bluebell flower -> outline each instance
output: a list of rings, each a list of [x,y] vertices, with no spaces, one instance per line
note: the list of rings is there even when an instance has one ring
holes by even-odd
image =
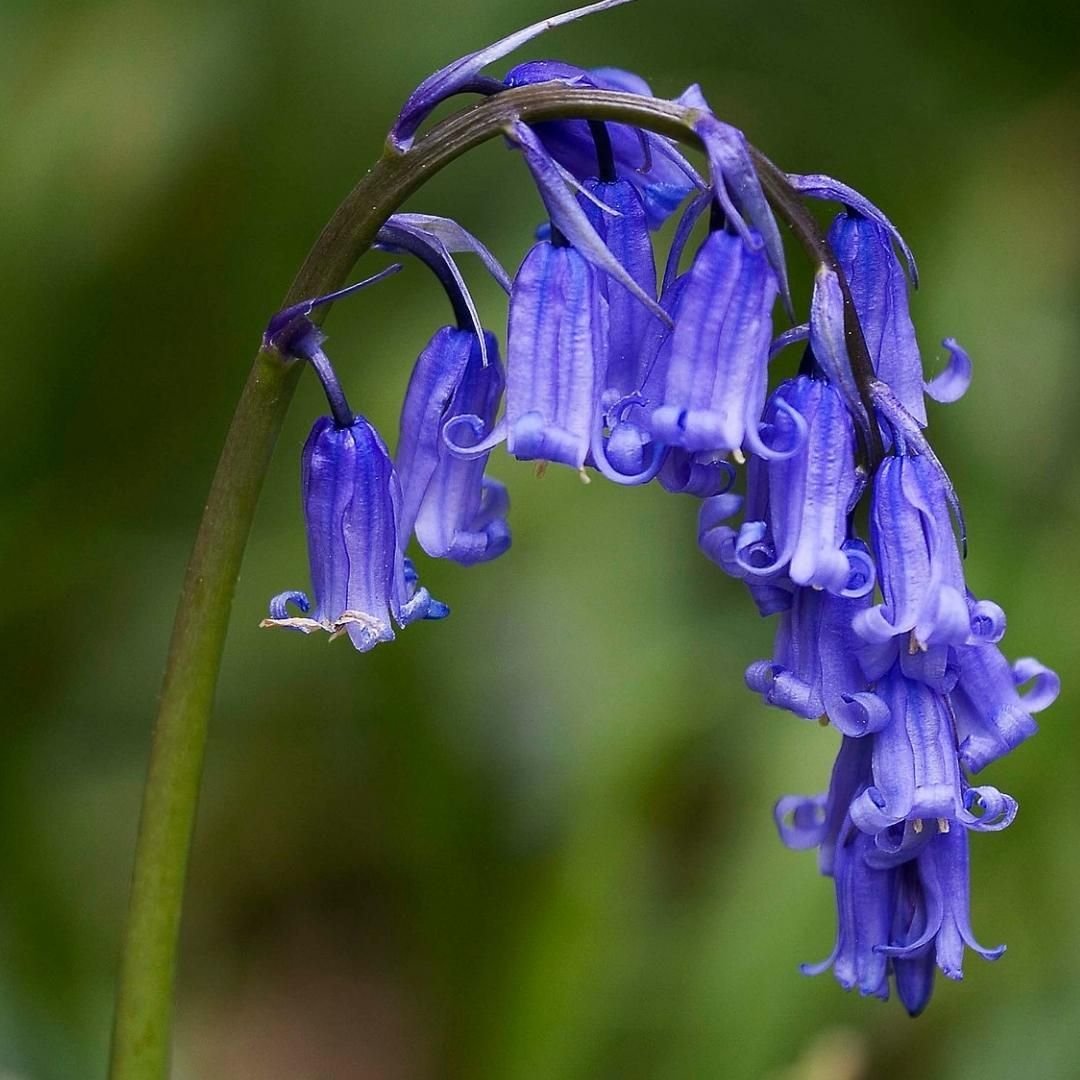
[[[962,979],[965,945],[991,961],[1003,955],[1004,945],[989,950],[978,943],[971,929],[969,907],[968,840],[965,829],[931,825],[917,854],[898,864],[878,861],[871,840],[848,824],[842,830],[836,849],[834,876],[838,916],[837,938],[832,954],[820,964],[802,966],[805,974],[819,974],[830,968],[844,989],[857,989],[864,995],[888,999],[890,973],[894,978],[898,995],[911,1016],[923,1012],[932,994],[935,966],[951,979]]]
[[[1006,827],[1016,812],[1016,802],[990,788],[971,789],[962,774],[952,716],[947,699],[922,682],[908,678],[897,665],[877,684],[877,693],[886,704],[893,719],[874,735],[871,783],[852,803],[851,817],[859,829],[880,838],[896,826],[908,824],[917,832],[916,823],[925,819],[954,821],[982,832]],[[971,791],[976,791],[983,813],[973,813]],[[891,844],[893,837],[889,836],[883,842]]]
[[[925,411],[917,389],[921,376],[917,346],[908,327],[910,321],[907,288],[893,252],[894,243],[903,256],[908,278],[915,288],[920,283],[915,258],[899,230],[879,208],[859,192],[840,181],[820,174],[805,175],[788,174],[787,179],[795,190],[810,197],[841,203],[846,209],[834,222],[828,238],[850,283],[853,299],[879,378],[889,385],[908,412],[925,425]],[[950,355],[946,370],[922,386],[926,394],[940,403],[956,402],[966,391],[971,381],[971,361],[952,337],[942,341]],[[897,338],[889,338],[885,328],[891,324]]]
[[[584,188],[596,201],[583,201],[582,206],[602,242],[647,296],[655,299],[657,288],[654,257],[641,196],[626,179],[605,180],[585,180]],[[623,399],[641,391],[649,361],[649,343],[655,331],[663,325],[641,301],[621,284],[602,274],[599,281],[600,293],[608,305],[610,327],[603,369],[603,390],[615,400]]]
[[[323,629],[334,637],[344,633],[361,653],[395,637],[392,621],[403,627],[416,620],[445,617],[449,609],[436,601],[406,571],[406,563],[398,539],[401,492],[390,456],[376,430],[361,416],[345,427],[331,417],[317,419],[302,453],[302,494],[315,610],[302,592],[291,591],[277,595],[270,602],[270,617],[259,624],[264,627],[285,627],[308,633]],[[289,616],[287,604],[296,605],[305,615]]]
[[[880,949],[889,942],[893,922],[896,870],[872,867],[866,859],[873,849],[873,840],[845,823],[835,846],[833,876],[835,885],[837,914],[837,934],[833,951],[823,962],[800,966],[804,974],[815,975],[832,968],[835,978],[845,990],[858,989],[862,995],[887,999],[889,995],[889,959]]]
[[[744,445],[765,457],[775,452],[759,438],[758,427],[765,402],[769,345],[772,334],[771,313],[778,291],[777,279],[767,260],[760,240],[748,245],[740,236],[722,228],[712,231],[698,251],[674,305],[675,329],[662,347],[656,363],[665,383],[648,422],[656,440],[691,451],[739,451]]]
[[[396,464],[403,491],[400,530],[403,545],[414,528],[418,542],[429,556],[448,558],[466,565],[496,558],[510,547],[510,531],[505,518],[510,503],[504,485],[484,475],[488,453],[467,456],[453,453],[442,436],[447,423],[452,424],[458,437],[478,442],[483,431],[492,429],[501,399],[504,380],[495,337],[485,333],[485,348],[472,330],[448,326],[437,331],[418,359],[407,389],[402,410]]]
[[[1011,666],[995,643],[961,646],[955,650],[957,679],[950,697],[959,745],[959,759],[964,766],[975,773],[1014,748],[1037,731],[1037,726],[1032,715],[1048,707],[1057,697],[1060,687],[1058,676],[1033,658],[1023,658]],[[1029,681],[1033,684],[1028,692],[1021,694],[1018,689]]]
[[[310,314],[352,288],[294,306],[271,320],[264,344],[309,361],[324,385],[332,415],[317,422],[303,452],[303,490],[315,607],[299,591],[279,594],[264,625],[348,635],[361,652],[394,637],[394,626],[448,614],[421,586],[405,553],[412,534],[428,554],[470,564],[496,557],[510,545],[505,488],[484,475],[489,453],[502,440],[516,457],[590,468],[624,485],[651,482],[700,498],[698,541],[705,555],[746,585],[761,615],[778,615],[773,655],[748,666],[745,683],[767,703],[837,728],[842,740],[826,793],[780,799],[775,813],[782,840],[792,848],[816,848],[820,871],[834,881],[838,927],[832,955],[806,972],[832,971],[842,986],[885,999],[894,989],[911,1014],[926,1008],[938,970],[959,979],[967,947],[992,960],[1002,951],[977,945],[969,916],[968,833],[1003,830],[1018,812],[1013,798],[969,778],[1036,732],[1034,716],[1058,696],[1058,676],[1029,657],[1010,665],[999,647],[1007,626],[1003,610],[969,591],[965,579],[966,531],[958,499],[925,434],[926,398],[955,402],[971,382],[971,359],[951,337],[945,369],[927,382],[908,308],[908,284],[917,285],[915,260],[894,224],[864,196],[830,177],[789,175],[788,184],[736,128],[718,119],[695,84],[674,103],[706,153],[709,180],[701,179],[669,139],[620,123],[576,118],[530,124],[508,113],[503,131],[531,174],[549,220],[511,282],[485,247],[448,218],[395,214],[377,234],[376,247],[422,258],[446,288],[456,322],[436,331],[416,362],[403,405],[395,466],[374,428],[349,408]],[[388,155],[406,153],[430,112],[453,94],[532,96],[515,88],[553,81],[592,90],[583,98],[652,95],[647,82],[630,72],[531,60],[494,79],[484,69],[544,31],[627,1],[605,0],[525,28],[434,73],[412,93],[389,136]],[[772,313],[778,296],[795,322],[774,204],[818,258],[809,318],[773,340]],[[510,294],[506,374],[452,255],[476,253]],[[792,204],[794,194],[841,203],[825,248]],[[794,342],[807,343],[798,375],[768,393],[768,367],[776,352]],[[650,232],[689,201],[676,227],[659,289]],[[683,254],[707,209],[710,229],[683,273]],[[863,493],[869,493],[870,546],[855,533]],[[732,491],[736,465],[746,464],[745,497]]]
[[[859,640],[852,629],[853,616],[869,602],[865,593],[861,598],[845,598],[816,589],[796,588],[789,607],[779,615],[773,659],[755,662],[745,671],[748,688],[761,694],[766,703],[789,710],[802,718],[829,721],[845,735],[857,737],[881,730],[890,720],[890,710],[882,698],[874,692],[858,661]]]
[[[919,742],[918,717],[897,711],[889,725],[863,738],[844,737],[827,794],[809,797],[789,796],[778,801],[775,818],[784,844],[795,849],[818,848],[820,871],[834,879],[837,909],[837,936],[833,951],[823,963],[802,966],[806,974],[819,974],[830,968],[843,987],[885,999],[889,996],[889,977],[893,977],[899,997],[913,1016],[922,1011],[931,996],[935,964],[950,978],[961,978],[964,945],[993,960],[1004,950],[979,947],[970,928],[967,830],[986,831],[1007,827],[1016,811],[1015,802],[992,788],[964,788],[959,819],[947,815],[909,821],[878,832],[860,827],[857,807],[874,788],[880,743],[892,727],[909,732],[912,743]],[[893,708],[897,705],[895,694],[889,695]]]
[[[587,459],[600,402],[602,366],[607,349],[608,329],[607,310],[594,269],[575,247],[542,240],[530,251],[514,280],[509,317],[506,404],[506,435],[508,452],[520,458],[560,462],[582,470]]]
[[[847,279],[869,353],[878,377],[889,385],[907,411],[923,426],[926,422],[922,361],[909,311],[906,276],[894,253],[890,234],[882,225],[852,210],[837,215],[827,236]]]
[[[921,425],[926,425],[925,395],[943,403],[955,402],[966,392],[971,378],[971,363],[967,354],[953,338],[947,338],[943,343],[949,354],[949,362],[943,371],[928,382],[924,381],[923,367],[913,325],[909,313],[907,280],[893,250],[891,233],[885,226],[854,211],[848,211],[837,216],[829,232],[829,240],[846,275],[867,346],[877,377],[887,384],[908,413]]]
[[[938,828],[915,858],[898,866],[892,932],[888,943],[879,947],[881,953],[890,958],[894,970],[898,995],[910,1014],[915,1017],[924,1010],[932,993],[935,964],[948,979],[962,979],[965,947],[969,947],[987,960],[996,960],[1005,952],[1005,946],[986,948],[975,939],[970,923],[968,835],[964,828]]]
[[[498,283],[509,293],[512,284],[500,264],[485,246],[453,220],[430,215],[396,214],[379,231],[376,244],[385,250],[410,253],[425,262],[442,284],[458,324],[437,330],[416,362],[403,404],[396,458],[403,496],[398,538],[403,551],[414,529],[420,545],[430,556],[450,558],[466,565],[495,558],[510,546],[510,533],[505,519],[509,503],[504,486],[484,475],[489,453],[474,447],[494,427],[504,383],[496,338],[483,329],[475,304],[452,254],[456,252],[475,253]],[[447,426],[455,426],[464,442],[457,453],[445,437]]]
[[[850,187],[823,175],[802,176],[791,174],[788,179],[797,190],[807,195],[840,202],[847,208],[836,217],[829,231],[828,241],[847,280],[867,348],[876,373],[920,426],[926,425],[924,394],[944,404],[958,400],[970,384],[971,368],[967,355],[952,337],[942,342],[950,355],[947,369],[926,383],[908,302],[908,281],[918,284],[917,267],[910,249],[892,222],[870,201]],[[832,338],[832,349],[819,349],[824,354],[838,351],[840,344],[836,334],[843,324],[839,290],[834,274],[828,269],[819,272],[815,300],[816,317],[822,322],[821,334]],[[907,276],[893,248],[896,244],[906,261]]]
[[[519,458],[559,462],[582,470],[594,444],[601,445],[604,417],[602,401],[609,349],[608,291],[626,289],[629,300],[640,303],[663,322],[670,318],[651,293],[655,281],[635,279],[636,261],[627,249],[629,230],[621,230],[619,247],[631,268],[626,267],[602,239],[564,177],[530,128],[520,123],[513,127],[513,135],[537,184],[551,223],[549,234],[532,248],[516,275],[511,292],[507,354],[506,414],[503,423],[472,450],[487,449],[505,436],[508,451]],[[614,469],[606,470],[613,478],[634,481],[642,477],[623,477]],[[626,189],[615,188],[621,198]]]
[[[328,295],[300,302],[274,315],[264,335],[264,345],[292,358],[308,360],[323,386],[333,416],[317,419],[303,449],[301,461],[302,504],[306,523],[311,582],[315,598],[314,609],[303,591],[286,591],[270,600],[270,617],[259,624],[263,627],[284,627],[307,633],[324,630],[333,638],[346,633],[355,647],[363,652],[394,638],[393,620],[403,627],[418,619],[443,619],[450,611],[420,586],[399,542],[401,488],[389,454],[374,426],[351,410],[336,374],[322,346],[325,336],[310,318],[312,311],[401,269],[397,264],[369,279]],[[301,616],[289,615],[289,605],[299,608]]]
[[[866,593],[874,586],[874,564],[859,546],[848,545],[848,516],[862,488],[854,461],[854,432],[849,413],[838,392],[825,380],[802,375],[779,386],[771,397],[763,420],[777,455],[753,472],[753,480],[765,488],[749,500],[762,511],[760,518],[747,516],[735,544],[735,558],[745,576],[768,576],[785,567],[793,584],[829,590],[838,594],[851,594],[850,578],[857,573],[860,582],[857,591]]]
[[[963,645],[973,634],[961,559],[950,513],[953,496],[948,479],[937,463],[925,455],[903,453],[884,459],[874,477],[871,522],[871,540],[877,562],[884,603],[859,614],[854,625],[867,642],[878,643],[910,633],[915,649],[937,644]]]

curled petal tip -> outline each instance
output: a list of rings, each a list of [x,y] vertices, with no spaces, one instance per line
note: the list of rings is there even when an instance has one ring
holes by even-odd
[[[1018,688],[1030,682],[1031,686],[1021,697],[1025,709],[1032,713],[1041,711],[1050,706],[1059,696],[1061,684],[1058,674],[1035,659],[1030,657],[1018,659],[1013,666],[1013,678]]]
[[[289,604],[296,606],[304,615],[310,611],[310,603],[306,595],[300,591],[288,591],[275,595],[269,602],[269,614],[271,620],[282,620],[289,617],[287,608]]]
[[[924,385],[926,394],[939,403],[952,403],[960,399],[967,391],[971,383],[973,368],[969,355],[954,338],[945,338],[942,343],[950,355],[945,369]]]

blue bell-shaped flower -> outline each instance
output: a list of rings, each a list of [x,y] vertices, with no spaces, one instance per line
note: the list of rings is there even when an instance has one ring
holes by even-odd
[[[304,593],[286,591],[270,600],[270,616],[260,626],[292,628],[307,633],[323,630],[334,636],[345,633],[358,651],[364,652],[395,637],[392,621],[403,627],[419,619],[445,617],[449,610],[418,586],[397,542],[401,496],[400,485],[384,442],[364,417],[356,417],[351,425],[341,426],[331,416],[317,419],[302,453],[302,493],[314,603],[310,617],[289,617],[286,604],[293,603],[305,613],[312,608]]]

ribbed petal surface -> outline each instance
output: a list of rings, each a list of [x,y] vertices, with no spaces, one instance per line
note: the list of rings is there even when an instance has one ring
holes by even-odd
[[[867,592],[873,585],[873,566],[867,558],[846,546],[848,512],[856,491],[853,427],[846,406],[832,386],[822,380],[801,376],[778,387],[766,408],[764,426],[777,453],[763,465],[765,496],[760,500],[766,512],[762,519],[746,518],[736,546],[736,556],[748,576],[768,576],[786,568],[793,584],[825,589],[836,594],[851,595],[853,574],[861,581],[858,591]]]
[[[361,416],[345,428],[327,416],[316,421],[302,454],[302,499],[307,531],[311,579],[316,602],[310,618],[288,618],[284,605],[290,601],[306,611],[307,599],[298,593],[281,594],[271,602],[271,618],[263,621],[263,626],[281,626],[309,633],[322,629],[334,635],[345,632],[359,652],[395,637],[391,619],[404,626],[418,618],[443,618],[449,611],[419,587],[398,546],[398,526],[401,510],[401,489],[389,455],[376,430]]]
[[[447,420],[469,417],[477,423],[456,425],[461,432],[487,431],[493,428],[503,388],[503,377],[495,336],[485,334],[487,365],[474,332],[447,326],[437,332],[418,359],[406,395],[402,413],[397,462],[403,490],[401,541],[403,548],[414,527],[420,545],[430,556],[450,558],[466,565],[495,558],[510,546],[510,533],[504,517],[508,502],[503,486],[484,477],[488,453],[465,458],[451,452],[441,435]]]
[[[604,244],[646,294],[655,298],[657,287],[653,250],[641,197],[629,181],[603,182],[591,179],[583,185],[598,201],[617,213],[609,214],[585,199],[581,204]],[[599,280],[600,292],[608,304],[609,320],[609,339],[602,387],[618,399],[642,390],[647,364],[653,358],[644,351],[659,320],[636,297],[614,280],[602,274]]]
[[[858,616],[856,628],[869,643],[881,643],[895,636],[912,633],[917,647],[938,644],[962,645],[973,635],[959,551],[950,515],[949,493],[939,468],[924,455],[889,457],[879,467],[875,480],[870,531],[885,603]]]
[[[868,349],[878,377],[889,384],[907,411],[923,426],[926,422],[923,370],[914,328],[909,312],[907,278],[893,251],[890,233],[878,223],[857,213],[849,211],[837,215],[830,230],[829,239],[847,277]]]
[[[771,313],[777,294],[777,282],[761,248],[748,246],[739,236],[720,230],[711,233],[699,250],[678,296],[675,331],[671,334],[663,395],[651,418],[652,434],[662,442],[692,451],[738,450],[748,438],[754,441],[765,400],[768,349],[771,338]]]
[[[540,242],[529,253],[515,278],[510,304],[506,399],[507,449],[518,458],[560,462],[580,469],[584,465],[599,404],[598,366],[602,365],[607,346],[607,312],[593,269],[576,249]]]

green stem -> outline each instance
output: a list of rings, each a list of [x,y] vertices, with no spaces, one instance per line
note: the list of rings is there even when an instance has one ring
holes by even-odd
[[[123,941],[109,1074],[111,1080],[161,1080],[168,1075],[176,956],[187,864],[198,798],[207,731],[237,577],[257,503],[276,440],[297,383],[300,365],[265,349],[257,355],[228,432],[186,572],[175,622],[155,727],[137,837],[128,918]],[[434,174],[466,151],[502,133],[515,118],[531,122],[569,118],[630,123],[699,146],[692,128],[694,112],[673,103],[618,93],[551,83],[508,90],[448,118],[403,154],[389,148],[339,207],[319,237],[284,300],[282,307],[338,289],[389,216]]]

